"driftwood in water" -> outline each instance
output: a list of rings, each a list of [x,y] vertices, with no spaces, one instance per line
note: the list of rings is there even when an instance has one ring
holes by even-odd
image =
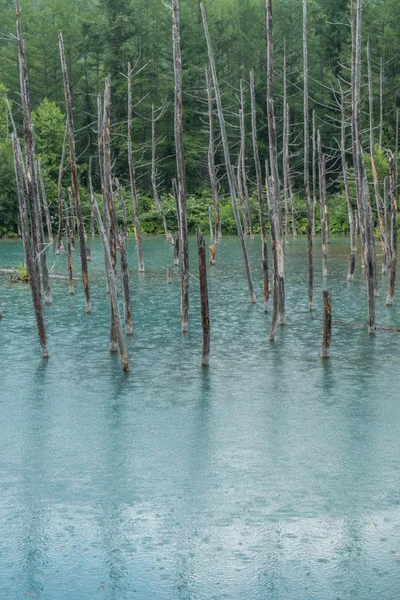
[[[370,44],[368,39],[367,48],[368,80],[369,110],[370,155],[373,180],[378,221],[380,236],[380,240],[382,251],[382,273],[387,274],[388,253],[385,243],[385,232],[383,216],[382,205],[377,172],[376,165],[375,151],[374,132],[373,107],[373,93],[372,74],[370,50]]]
[[[142,243],[141,226],[140,221],[139,206],[136,187],[136,183],[132,144],[132,72],[130,63],[128,63],[128,142],[128,162],[130,178],[131,189],[134,219],[135,237],[137,248],[139,273],[144,273],[144,264]]]
[[[323,291],[324,310],[323,317],[322,333],[321,354],[321,358],[329,358],[332,333],[332,309],[330,297],[328,291]]]
[[[354,215],[351,201],[348,168],[346,157],[346,129],[345,110],[344,95],[342,91],[341,96],[341,142],[340,146],[341,154],[341,162],[343,179],[348,215],[350,234],[350,252],[349,265],[347,279],[350,282],[354,280],[354,276],[356,260],[356,248]]]
[[[68,75],[64,49],[63,39],[61,31],[59,31],[59,40],[61,63],[63,76],[69,138],[71,172],[72,182],[76,213],[77,217],[81,264],[85,299],[85,313],[91,313],[91,307],[88,268],[86,253],[85,234],[80,197],[78,175],[76,159],[72,102]]]
[[[93,205],[94,213],[96,218],[98,230],[102,239],[105,257],[106,271],[110,293],[110,304],[112,307],[112,315],[115,315],[116,336],[118,341],[118,345],[122,370],[127,374],[129,371],[129,365],[124,340],[119,308],[117,288],[116,279],[114,269],[112,262],[110,249],[107,236],[97,203],[92,193],[91,196],[91,201]]]
[[[216,244],[212,244],[209,246],[210,254],[210,261],[209,261],[212,266],[216,264]]]
[[[33,254],[29,232],[29,228],[27,210],[24,193],[24,178],[22,166],[22,154],[18,139],[14,131],[12,134],[12,140],[16,178],[20,217],[21,221],[21,230],[25,255],[25,261],[28,273],[32,297],[40,344],[43,358],[48,358],[47,341],[46,331],[43,318],[42,304],[37,266]],[[17,15],[19,10],[18,1],[17,4]]]
[[[221,238],[221,230],[219,206],[218,183],[215,162],[214,130],[213,96],[212,89],[212,85],[210,81],[210,77],[208,67],[205,71],[206,79],[208,107],[209,129],[208,163],[208,167],[211,187],[215,211],[215,240],[217,244]]]
[[[68,131],[68,125],[66,124],[62,149],[62,154],[59,168],[57,192],[58,196],[58,229],[56,247],[55,254],[59,255],[60,251],[62,248],[62,231],[64,207],[64,201],[63,194],[62,185],[64,166],[66,154],[66,146]]]
[[[173,50],[174,76],[174,127],[176,158],[178,193],[178,197],[180,209],[180,242],[181,264],[181,301],[182,323],[182,331],[187,333],[189,318],[189,254],[188,233],[186,199],[186,179],[184,155],[183,125],[182,104],[182,66],[180,40],[179,0],[172,0],[172,28]]]
[[[154,204],[162,219],[165,235],[167,240],[171,242],[171,234],[169,233],[165,215],[162,207],[158,192],[157,185],[157,179],[156,156],[156,138],[155,125],[156,121],[155,114],[154,105],[152,105],[152,150],[151,173],[151,180],[153,191]]]
[[[258,148],[257,133],[256,107],[255,98],[254,73],[250,71],[250,85],[251,107],[252,132],[253,152],[255,166],[257,186],[257,193],[259,212],[259,217],[261,237],[262,255],[263,280],[264,312],[268,312],[269,294],[270,296],[269,283],[268,256],[266,237],[266,232],[264,208],[264,201],[262,180],[261,167]]]
[[[308,307],[309,311],[314,310],[313,293],[313,251],[312,228],[311,203],[309,179],[309,110],[308,99],[309,95],[308,88],[308,43],[307,20],[307,0],[303,0],[303,67],[304,89],[303,101],[304,129],[304,186],[306,201],[307,235],[308,243]]]
[[[202,15],[203,23],[207,44],[210,66],[211,71],[220,126],[221,136],[224,152],[225,162],[227,175],[231,197],[238,235],[240,240],[248,284],[251,302],[256,304],[256,300],[250,266],[238,208],[236,191],[231,163],[225,123],[222,107],[220,91],[217,76],[214,58],[209,34],[204,5],[200,4]]]
[[[42,198],[42,203],[45,216],[49,244],[53,244],[53,236],[51,220],[48,202],[47,201],[47,196],[42,169],[41,161],[39,158],[38,163],[38,169],[40,185]]]
[[[197,232],[198,254],[200,288],[200,299],[202,323],[202,360],[201,365],[205,367],[209,367],[210,353],[210,327],[209,312],[208,289],[207,279],[206,256],[205,243],[204,238],[199,229]]]
[[[278,323],[282,326],[286,324],[285,302],[284,259],[282,237],[282,226],[280,198],[276,128],[274,109],[274,49],[273,32],[272,9],[272,0],[267,0],[266,7],[267,51],[267,108],[271,180],[269,187],[274,223],[275,238],[277,258],[277,273],[276,273],[278,288]]]
[[[327,266],[326,229],[327,208],[326,197],[326,175],[325,156],[322,151],[322,146],[320,134],[318,130],[318,151],[319,173],[320,210],[321,228],[322,254],[322,276],[327,278],[328,272]]]
[[[396,175],[395,162],[393,154],[389,150],[388,154],[390,177],[390,198],[392,210],[392,220],[391,243],[391,267],[389,281],[388,292],[386,302],[386,306],[390,306],[393,304],[395,287],[397,264],[397,253],[398,231],[397,225],[398,223],[398,203],[397,198]]]
[[[126,335],[133,335],[133,326],[131,304],[130,277],[129,278],[128,260],[126,248],[126,244],[127,236],[125,232],[119,234],[119,249],[121,264],[122,286],[124,311],[125,331]]]

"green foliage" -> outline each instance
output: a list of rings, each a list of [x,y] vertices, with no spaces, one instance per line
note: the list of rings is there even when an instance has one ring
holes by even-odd
[[[27,269],[25,265],[21,264],[20,263],[17,267],[17,273],[18,281],[23,282],[29,282],[29,278]]]

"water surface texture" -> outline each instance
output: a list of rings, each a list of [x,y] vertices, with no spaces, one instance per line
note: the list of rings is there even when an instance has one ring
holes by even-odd
[[[277,331],[276,344],[268,343],[270,315],[263,315],[260,240],[248,241],[259,304],[249,304],[238,239],[225,237],[218,248],[217,265],[209,270],[212,347],[210,370],[202,370],[198,282],[191,277],[190,333],[180,332],[180,283],[176,268],[172,285],[166,284],[166,268],[172,264],[173,249],[162,237],[144,239],[145,274],[139,277],[134,242],[129,242],[135,336],[127,342],[132,374],[123,376],[118,359],[108,354],[109,321],[101,244],[89,239],[93,259],[90,268],[93,315],[85,316],[81,280],[76,281],[76,295],[69,298],[67,280],[52,280],[53,306],[44,308],[51,360],[41,360],[28,286],[10,284],[8,276],[0,275],[0,294],[5,318],[0,322],[0,600],[84,600],[388,600],[400,597],[400,334],[381,332],[371,339],[365,329],[334,326],[331,360],[320,361],[321,322],[307,320],[306,241],[300,238],[286,249],[287,327]],[[329,248],[329,276],[326,284],[332,295],[334,317],[358,322],[366,320],[366,291],[359,264],[355,283],[347,284],[348,242],[334,238]],[[390,309],[384,308],[387,280],[382,277],[376,322],[400,327],[400,301]],[[0,242],[0,267],[12,267],[22,261],[21,242]],[[316,316],[321,316],[322,292],[320,241],[315,240]],[[55,273],[66,273],[66,257],[48,257]],[[195,239],[191,239],[191,273],[197,277]],[[74,251],[75,275],[79,278],[79,251]]]

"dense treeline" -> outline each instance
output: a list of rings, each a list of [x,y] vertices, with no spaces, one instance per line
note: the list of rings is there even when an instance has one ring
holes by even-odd
[[[173,75],[170,8],[167,0],[21,0],[36,139],[37,156],[42,160],[52,213],[56,219],[57,178],[65,127],[65,107],[57,32],[62,29],[72,93],[80,177],[86,184],[88,159],[97,155],[97,93],[103,92],[105,76],[111,74],[112,96],[112,143],[113,171],[122,184],[129,185],[127,154],[127,70],[129,61],[134,67],[133,89],[134,101],[133,144],[144,231],[153,231],[159,220],[151,195],[151,112],[153,103],[156,111],[157,161],[157,181],[167,219],[174,220],[174,204],[170,182],[176,173],[173,121]],[[250,132],[249,71],[254,70],[261,165],[267,156],[265,0],[209,0],[205,2],[229,126],[228,130],[233,155],[238,155],[240,143],[239,118],[239,81],[244,81],[247,142],[248,146],[247,167],[251,191],[255,187]],[[340,108],[335,90],[348,89],[351,43],[349,0],[309,0],[309,109],[314,110],[328,159],[329,195],[337,200],[331,203],[331,229],[347,228],[347,215],[340,182]],[[205,69],[207,55],[199,5],[196,0],[181,0],[181,34],[184,96],[184,136],[188,192],[193,195],[188,200],[189,229],[206,217],[210,194],[207,161],[208,135]],[[372,62],[376,141],[382,143],[382,148],[394,148],[396,116],[400,78],[400,5],[398,0],[367,0],[364,10],[364,40],[370,40]],[[282,142],[283,88],[283,49],[286,40],[291,163],[296,190],[299,227],[305,226],[302,197],[303,108],[302,89],[302,8],[300,0],[274,0],[274,22],[276,87],[275,92],[279,148]],[[13,3],[1,0],[0,75],[0,233],[16,232],[18,211],[10,134],[11,128],[3,93],[10,98],[17,128],[21,127],[17,46],[15,42],[15,13]],[[221,221],[225,230],[234,229],[234,222],[228,201],[221,208]],[[222,153],[218,138],[216,143],[218,174],[223,192],[225,187]],[[385,152],[377,152],[378,173],[381,183],[388,172]],[[367,68],[363,70],[364,126],[368,128]],[[380,62],[383,66],[383,128],[380,140]],[[67,187],[70,175],[67,170],[64,179]],[[89,207],[88,199],[83,197],[84,206]]]

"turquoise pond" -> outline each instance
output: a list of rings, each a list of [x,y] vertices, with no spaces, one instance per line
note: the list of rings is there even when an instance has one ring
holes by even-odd
[[[99,240],[87,240],[93,254],[90,269],[93,315],[85,316],[77,249],[74,256],[76,295],[69,297],[67,280],[52,280],[53,306],[44,308],[51,360],[42,362],[28,285],[10,283],[8,275],[0,275],[0,296],[5,318],[0,322],[0,600],[351,600],[392,600],[400,594],[400,334],[381,331],[371,338],[365,329],[334,325],[330,361],[320,361],[321,322],[307,320],[307,270],[306,239],[300,238],[286,247],[287,328],[278,329],[275,345],[268,342],[271,315],[263,315],[260,240],[247,241],[259,303],[249,304],[239,243],[235,237],[225,237],[218,247],[217,265],[209,270],[211,336],[211,367],[202,371],[198,282],[192,277],[189,334],[180,331],[180,282],[176,268],[172,285],[166,284],[166,269],[172,264],[173,248],[161,237],[144,239],[145,274],[138,276],[135,243],[129,240],[135,337],[126,340],[132,373],[124,377],[117,358],[108,354],[109,320],[102,249]],[[321,316],[323,286],[331,291],[334,318],[358,322],[366,321],[366,288],[359,263],[354,284],[347,284],[348,243],[344,238],[333,238],[329,250],[329,275],[326,283],[322,282],[320,240],[315,240],[316,316]],[[380,277],[381,291],[377,303],[377,323],[400,327],[400,289],[391,310],[384,307],[387,278]],[[13,267],[24,260],[20,241],[1,241],[0,267]],[[66,273],[66,257],[49,252],[48,261],[54,273]],[[195,238],[190,239],[191,273],[198,276]]]

